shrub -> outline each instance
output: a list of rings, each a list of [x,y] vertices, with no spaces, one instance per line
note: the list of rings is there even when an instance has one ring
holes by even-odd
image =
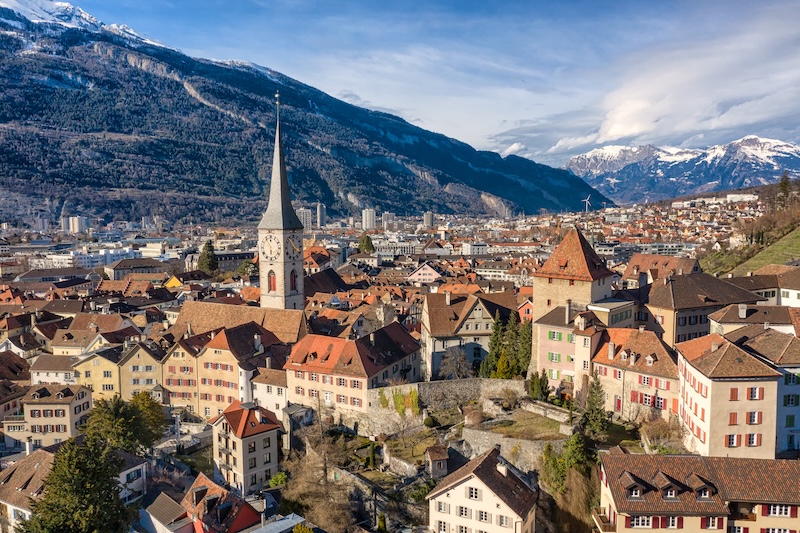
[[[393,392],[393,401],[395,409],[400,416],[405,416],[405,412],[406,406],[405,401],[405,397],[401,391],[397,390]]]
[[[424,419],[423,424],[428,428],[432,428],[437,427],[440,425],[438,421],[433,417],[429,416]]]
[[[418,393],[416,389],[412,389],[408,395],[408,399],[410,404],[409,406],[412,412],[415,416],[419,416],[421,413],[421,408]]]
[[[383,390],[380,390],[379,395],[379,401],[382,408],[388,408],[389,404],[389,402]]]
[[[288,477],[286,473],[281,470],[271,477],[269,481],[269,487],[275,487],[283,485],[288,481]]]

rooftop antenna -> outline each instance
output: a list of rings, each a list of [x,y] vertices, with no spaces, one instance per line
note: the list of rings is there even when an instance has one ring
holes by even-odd
[[[590,199],[591,195],[588,195],[586,199],[581,201],[584,203],[585,203],[585,211],[587,214],[590,206]]]

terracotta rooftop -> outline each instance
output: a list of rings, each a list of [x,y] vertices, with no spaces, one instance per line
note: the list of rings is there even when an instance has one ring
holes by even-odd
[[[206,302],[186,301],[183,306],[174,325],[168,330],[177,338],[181,337],[190,328],[193,335],[207,332],[222,327],[230,328],[250,322],[254,322],[274,334],[281,342],[294,343],[307,332],[305,318],[303,310],[293,310],[271,309],[240,305],[230,305]]]
[[[578,229],[572,228],[567,234],[541,268],[532,275],[539,277],[544,277],[576,280],[581,281],[593,281],[614,275],[612,271],[607,268],[604,261],[598,256],[589,243]]]
[[[692,274],[666,277],[643,287],[639,290],[638,299],[644,303],[661,308],[674,310],[721,306],[740,303],[753,304],[766,299],[725,281],[705,273]]]
[[[639,373],[678,379],[677,360],[676,356],[672,351],[653,331],[628,328],[608,328],[601,335],[601,339],[596,352],[592,359],[593,363],[631,370]],[[613,352],[613,359],[609,359],[609,351]],[[609,350],[613,343],[613,351]]]
[[[719,334],[711,334],[678,344],[675,348],[682,354],[689,364],[706,376],[712,379],[739,378],[766,379],[777,379],[781,374],[773,369],[768,365]]]
[[[251,403],[243,403],[238,400],[234,400],[220,415],[210,420],[211,425],[216,425],[224,419],[229,425],[232,433],[240,439],[283,428],[278,421],[274,413],[264,408]]]
[[[645,273],[649,272],[653,279],[660,279],[667,275],[684,274],[688,274],[700,270],[696,259],[661,255],[636,253],[632,256],[627,265],[622,278],[627,280],[632,279],[638,280],[639,275]]]

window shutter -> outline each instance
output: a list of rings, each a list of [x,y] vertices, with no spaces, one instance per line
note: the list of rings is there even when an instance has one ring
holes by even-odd
[[[666,516],[662,516],[664,517],[661,517],[661,527],[663,528],[667,528],[668,524],[668,519]]]
[[[759,411],[758,413],[757,411],[757,424],[761,424],[762,422],[762,420],[763,412]]]
[[[638,403],[638,393],[635,391],[631,391],[631,402],[636,403]]]
[[[701,517],[701,529],[707,529],[708,521],[707,517]]]
[[[651,529],[658,529],[659,527],[660,521],[660,517],[656,516],[655,516],[651,518]]]
[[[639,375],[638,378],[638,383],[641,384],[643,383],[643,379],[642,375]]]
[[[785,385],[789,385],[789,374],[784,374],[784,383]]]
[[[737,434],[735,440],[737,448],[739,446],[741,446],[741,435]]]
[[[726,447],[730,447],[729,442],[729,435],[725,435],[724,438],[724,446]]]
[[[756,446],[761,446],[762,444],[762,434],[757,434],[756,437]]]
[[[796,506],[791,506],[790,511],[790,516],[793,518],[797,518],[798,516],[798,506],[794,505]]]
[[[788,399],[789,395],[784,395],[783,398],[783,406],[787,406],[788,404]]]
[[[795,396],[794,394],[795,400],[795,406],[800,405],[800,394],[796,394]]]
[[[683,518],[684,517],[680,516],[678,518],[678,529],[682,529],[683,527]]]
[[[764,398],[764,387],[758,387],[758,399],[761,400]]]
[[[768,516],[769,514],[769,504],[762,504],[761,508],[762,512],[762,516]]]
[[[738,388],[731,388],[730,391],[730,400],[733,401],[739,400],[738,399]]]
[[[665,382],[665,388],[668,392],[670,389],[670,382],[671,381],[667,380]]]
[[[736,425],[737,423],[737,413],[735,412],[731,412],[729,415],[729,425]]]
[[[749,533],[749,529],[748,527],[744,527],[743,529],[743,533]]]
[[[643,403],[643,398],[644,394],[643,393],[639,393],[639,403]]]
[[[631,528],[631,518],[630,516],[626,516],[625,521],[625,527],[627,528]],[[763,533],[763,531],[761,532]]]
[[[724,518],[722,517],[717,517],[717,529],[723,529]]]

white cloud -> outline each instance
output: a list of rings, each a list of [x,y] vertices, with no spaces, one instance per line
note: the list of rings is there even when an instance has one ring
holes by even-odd
[[[518,154],[527,150],[527,148],[523,143],[515,142],[499,153],[504,158],[510,155]]]

